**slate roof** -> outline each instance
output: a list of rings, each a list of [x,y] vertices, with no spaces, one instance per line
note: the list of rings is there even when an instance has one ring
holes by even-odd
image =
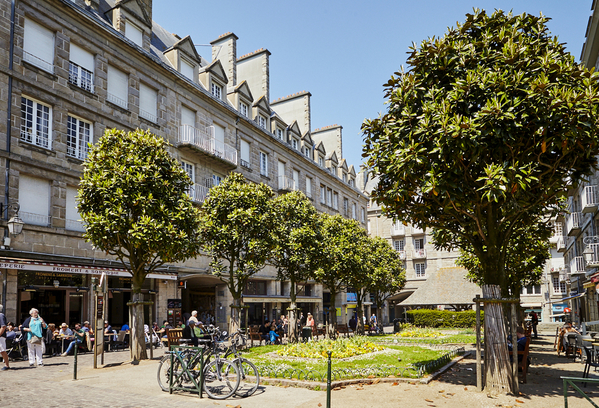
[[[403,306],[420,306],[443,305],[458,305],[473,304],[473,299],[477,294],[482,295],[482,289],[477,285],[469,281],[465,278],[467,272],[465,269],[456,267],[450,267],[446,268],[440,268],[437,272],[432,274],[420,287],[405,300],[398,305]]]

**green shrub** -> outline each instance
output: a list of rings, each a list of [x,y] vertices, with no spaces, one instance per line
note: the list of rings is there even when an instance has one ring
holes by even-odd
[[[421,309],[423,310],[416,310],[408,311],[407,314],[408,321],[416,326],[438,328],[471,328],[476,326],[476,313],[472,310],[456,312],[454,311]],[[484,318],[484,312],[481,310],[481,325]]]

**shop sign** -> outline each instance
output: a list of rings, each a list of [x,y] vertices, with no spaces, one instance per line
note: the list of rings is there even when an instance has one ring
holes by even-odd
[[[558,304],[553,304],[552,307],[552,311],[554,314],[559,313],[563,313],[565,308],[567,308],[567,303],[562,303]]]
[[[48,263],[38,263],[34,262],[30,263],[5,261],[0,263],[0,269],[14,269],[26,271],[32,271],[58,273],[71,274],[77,274],[98,275],[104,272],[108,276],[114,276],[131,277],[131,274],[127,271],[123,269],[118,269],[95,267],[88,267],[68,265],[63,265]],[[158,274],[148,274],[147,277],[154,279],[176,280],[178,275]]]

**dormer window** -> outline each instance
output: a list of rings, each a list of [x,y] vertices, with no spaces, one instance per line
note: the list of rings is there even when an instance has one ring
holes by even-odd
[[[319,156],[318,161],[319,166],[324,167],[324,158],[321,156]]]
[[[182,74],[193,81],[194,79],[194,66],[186,61],[182,59],[181,58],[180,70],[181,74]]]
[[[296,139],[292,139],[292,146],[294,150],[298,150],[298,141]]]
[[[349,181],[349,185],[353,187],[355,186],[355,182],[354,179],[350,179]]]
[[[240,102],[240,112],[242,116],[247,117],[248,117],[248,113],[249,107],[248,105],[242,102]]]
[[[283,140],[284,136],[283,138],[283,130],[279,128],[277,128],[276,133],[278,139]]]
[[[304,150],[304,155],[309,158],[311,157],[310,152],[311,154],[311,149],[307,147],[305,147]]]
[[[125,37],[126,37],[130,40],[136,44],[141,47],[143,46],[143,32],[140,28],[133,24],[128,21],[125,24]]]
[[[213,82],[211,85],[211,92],[214,97],[220,100],[221,98],[222,100],[222,87],[218,85]]]
[[[265,117],[261,115],[258,115],[258,123],[261,128],[266,129],[267,127],[267,121]]]
[[[347,184],[347,174],[345,173],[343,173],[343,182],[346,182]]]

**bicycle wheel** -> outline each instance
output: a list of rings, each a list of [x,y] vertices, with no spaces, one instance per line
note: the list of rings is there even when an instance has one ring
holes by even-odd
[[[240,374],[237,365],[228,360],[220,359],[216,359],[209,363],[204,370],[204,383],[203,388],[210,398],[217,399],[225,399],[233,395],[239,386],[240,380]]]
[[[158,367],[157,377],[158,383],[163,391],[169,391],[170,371],[170,355],[165,355],[161,360]]]
[[[242,397],[248,397],[254,394],[257,389],[259,385],[260,379],[259,373],[257,367],[253,363],[248,360],[244,358],[240,358],[234,361],[239,366],[240,376],[240,383],[238,388],[235,394]]]

